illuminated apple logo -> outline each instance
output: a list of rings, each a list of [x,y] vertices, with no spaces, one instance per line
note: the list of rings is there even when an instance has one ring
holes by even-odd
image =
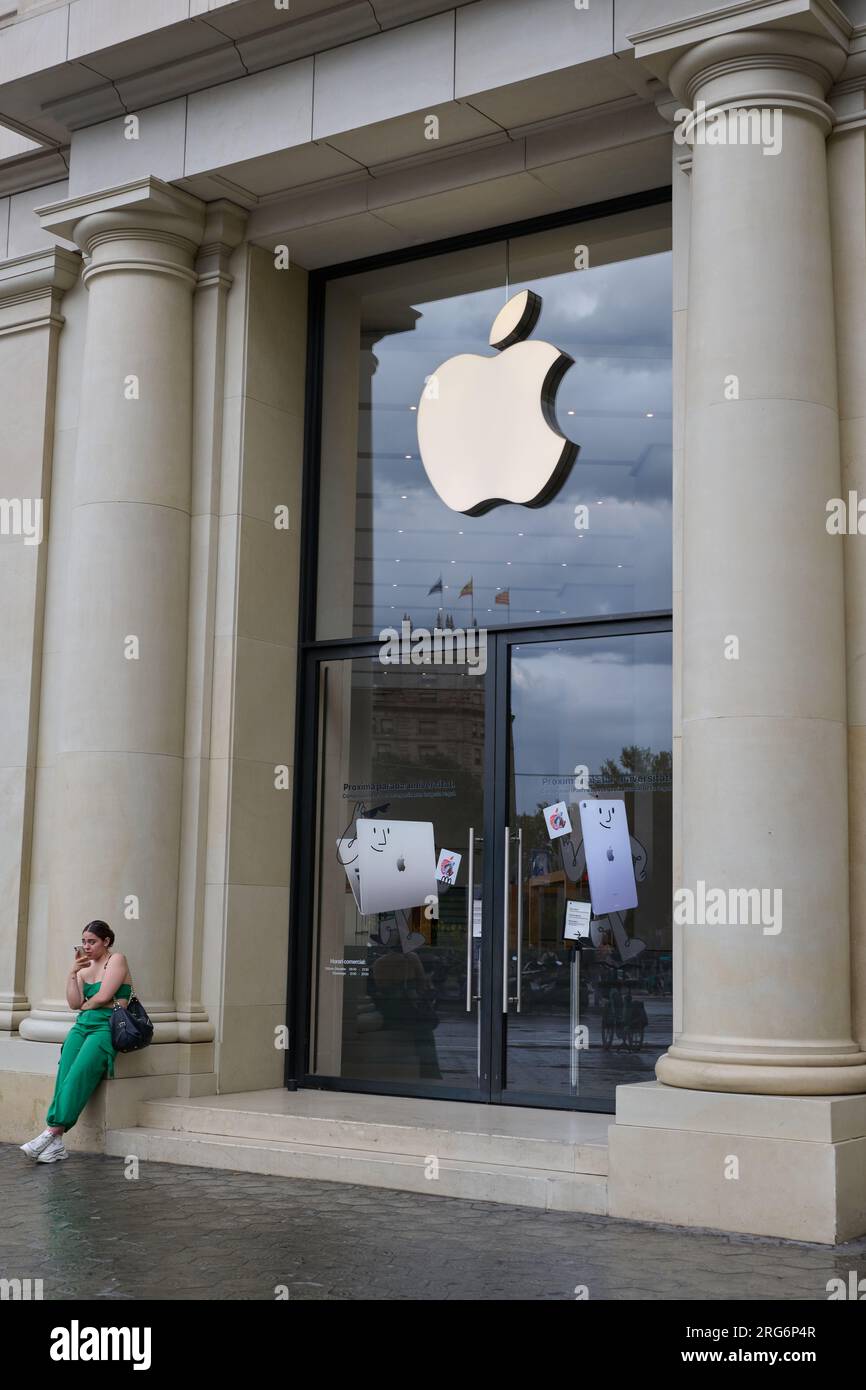
[[[549,501],[563,484],[579,448],[558,432],[553,404],[559,383],[574,359],[545,341],[523,341],[538,322],[542,301],[536,293],[526,289],[511,298],[495,318],[489,340],[499,355],[460,354],[445,361],[427,382],[418,407],[418,441],[423,465],[434,488],[449,508],[468,515],[478,515],[505,501],[535,508]]]

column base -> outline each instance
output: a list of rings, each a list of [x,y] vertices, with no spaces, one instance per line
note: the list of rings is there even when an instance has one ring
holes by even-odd
[[[834,1244],[866,1234],[866,1096],[811,1097],[731,1094],[668,1087],[655,1082],[617,1087],[616,1123],[609,1130],[609,1215],[622,1218]],[[816,1285],[815,1298],[826,1298],[826,1290]]]
[[[719,1060],[675,1045],[656,1063],[656,1076],[665,1086],[704,1091],[759,1095],[773,1095],[794,1097],[860,1095],[866,1094],[866,1053],[854,1051],[831,1056],[793,1057],[784,1064],[768,1060],[735,1060],[720,1053]]]
[[[55,1009],[45,1007],[32,1010],[19,1024],[18,1033],[21,1039],[36,1042],[63,1042],[75,1021],[78,1013],[65,1006]],[[210,1042],[214,1035],[212,1027],[208,1038],[195,1037],[185,1038],[180,1037],[180,1030],[184,1025],[177,1022],[173,1007],[161,1005],[149,1007],[145,1004],[149,1016],[154,1025],[153,1044],[161,1044],[179,1042]]]
[[[30,1012],[30,1002],[27,995],[7,991],[0,993],[0,1032],[15,1032],[22,1021]]]

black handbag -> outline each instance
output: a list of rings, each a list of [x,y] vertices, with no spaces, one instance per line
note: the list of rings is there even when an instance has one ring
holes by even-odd
[[[111,1016],[111,1035],[113,1048],[119,1052],[131,1052],[148,1046],[152,1040],[154,1027],[141,1002],[135,994],[131,994],[128,1004],[124,1008],[115,998]]]

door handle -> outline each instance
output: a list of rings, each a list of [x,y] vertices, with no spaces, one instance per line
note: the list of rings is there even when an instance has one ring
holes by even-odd
[[[473,944],[474,922],[474,858],[475,836],[474,829],[470,826],[469,831],[468,856],[468,886],[467,890],[468,902],[467,937],[466,988],[466,1011],[471,1013],[472,1007],[473,979]]]
[[[506,825],[504,844],[504,889],[503,912],[503,987],[502,1012],[507,1015],[509,1002],[508,989],[508,942],[509,908],[510,854],[510,829]]]
[[[517,993],[516,997],[517,1013],[521,1014],[522,1000],[522,943],[523,921],[523,832],[521,826],[517,833],[518,860],[517,869]]]
[[[523,835],[522,828],[519,828],[515,836],[511,836],[510,827],[506,826],[504,848],[504,894],[503,917],[503,1013],[507,1014],[510,1000],[508,990],[508,937],[509,915],[510,865],[510,847],[512,839],[516,840],[518,848],[517,881],[517,945],[516,958],[517,980],[515,1000],[517,1007],[517,1013],[521,1013],[522,1001],[522,983],[521,979],[522,959],[523,897],[523,868],[522,857]]]

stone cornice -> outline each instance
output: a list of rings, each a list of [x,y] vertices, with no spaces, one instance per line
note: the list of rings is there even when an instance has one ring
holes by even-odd
[[[205,205],[196,197],[153,176],[144,178],[100,192],[80,196],[35,209],[44,229],[65,240],[76,242],[88,256],[92,247],[115,226],[126,234],[138,226],[144,236],[154,232],[198,245],[204,229]]]
[[[744,0],[739,4],[698,14],[628,36],[635,47],[635,59],[668,85],[672,67],[687,51],[708,40],[749,33],[770,28],[776,32],[801,31],[804,35],[832,40],[844,55],[855,27],[832,0]]]
[[[81,270],[81,258],[77,253],[54,247],[0,263],[0,336],[63,323],[59,308],[63,294],[77,281]]]
[[[204,230],[195,266],[199,288],[215,285],[231,285],[231,278],[228,274],[228,264],[233,251],[243,239],[246,230],[247,212],[232,202],[220,199],[206,205],[206,217]]]

